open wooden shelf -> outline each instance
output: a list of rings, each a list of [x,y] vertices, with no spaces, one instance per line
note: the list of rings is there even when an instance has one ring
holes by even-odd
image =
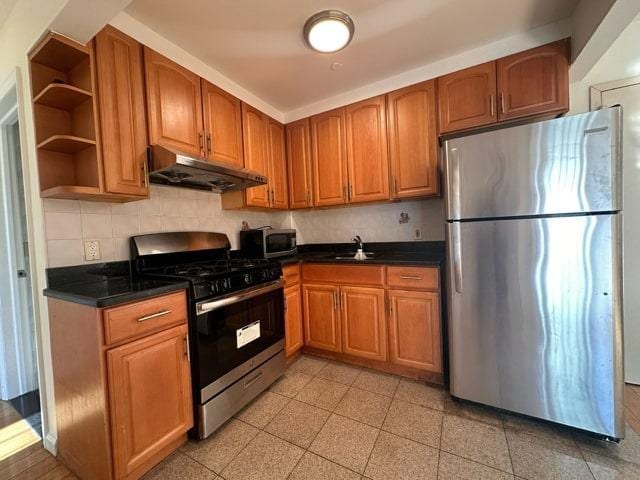
[[[93,199],[101,194],[99,187],[68,185],[62,185],[49,188],[41,191],[41,197],[44,198],[71,199]]]
[[[83,102],[89,99],[93,96],[91,92],[71,85],[59,83],[51,83],[40,92],[34,99],[34,103],[64,110],[71,110]]]
[[[36,48],[31,52],[30,57],[31,61],[59,71],[67,72],[71,70],[89,57],[90,53],[89,48],[57,33],[51,32],[44,37]]]
[[[37,145],[37,148],[61,153],[71,154],[76,153],[89,147],[95,146],[97,141],[71,135],[52,135]]]

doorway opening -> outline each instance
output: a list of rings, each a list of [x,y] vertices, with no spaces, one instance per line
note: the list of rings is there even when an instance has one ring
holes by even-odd
[[[0,98],[0,273],[0,362],[0,461],[30,446],[42,442],[41,407],[38,386],[37,346],[34,308],[32,292],[26,205],[20,141],[17,94],[15,86]]]

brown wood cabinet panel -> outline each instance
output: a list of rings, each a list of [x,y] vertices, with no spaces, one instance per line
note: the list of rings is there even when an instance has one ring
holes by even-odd
[[[184,324],[107,351],[107,360],[109,379],[109,394],[111,409],[112,438],[116,476],[123,479],[128,475],[137,475],[141,469],[148,468],[149,459],[184,437],[193,424],[190,371],[187,347],[187,325]]]
[[[414,289],[439,290],[439,272],[438,268],[430,267],[394,266],[387,266],[387,283],[389,287]]]
[[[241,101],[232,95],[207,81],[202,79],[202,86],[204,122],[204,127],[206,138],[206,158],[211,161],[218,162],[241,168],[244,167]]]
[[[129,304],[106,309],[104,311],[105,345],[111,345],[129,339],[134,338],[164,329],[173,324],[186,323],[187,317],[185,292],[181,291]]]
[[[287,209],[289,204],[288,199],[287,172],[285,138],[285,129],[283,125],[270,118],[267,120],[269,155],[269,169],[268,173],[269,203],[271,208],[278,209]]]
[[[246,168],[257,172],[267,177],[269,165],[268,154],[267,121],[266,116],[258,110],[243,102],[242,107],[243,139],[245,163]],[[263,186],[253,187],[246,190],[246,205],[250,206],[267,208],[269,205],[269,188],[267,184]]]
[[[159,144],[193,156],[204,157],[204,137],[200,77],[174,62],[144,46],[144,55],[146,78],[149,139],[151,144]]]
[[[133,195],[144,197],[148,196],[148,187],[146,175],[147,147],[147,130],[144,89],[144,74],[141,44],[110,26],[106,26],[95,38],[100,120],[102,140],[102,154],[106,191],[110,193]]]
[[[384,265],[357,265],[309,263],[305,263],[302,267],[302,277],[304,282],[322,282],[340,284],[352,284],[366,286],[384,286]]]
[[[496,62],[492,61],[449,74],[438,78],[439,114],[440,121],[439,126],[441,133],[487,125],[497,121],[496,104]]]
[[[386,317],[384,307],[385,303],[384,288],[371,288],[343,286],[340,290],[342,352],[351,355],[383,361],[387,359],[387,336]]]
[[[303,297],[304,325],[305,345],[331,351],[340,352],[342,348],[341,342],[340,319],[338,307],[339,293],[339,287],[331,285],[306,284],[302,285]]]
[[[309,119],[306,118],[289,124],[286,127],[287,154],[289,189],[289,207],[293,209],[306,208],[312,206],[312,176],[310,134]]]
[[[349,180],[348,191],[348,201],[354,203],[389,199],[389,167],[387,146],[386,108],[385,95],[376,97],[352,104],[346,107],[346,129],[348,176]]]
[[[437,114],[436,103],[436,80],[430,80],[389,93],[387,98],[388,131],[391,174],[391,189],[393,198],[409,198],[439,195]]]
[[[301,269],[299,263],[292,264],[286,265],[282,267],[284,281],[285,287],[287,287],[298,284],[300,281]]]
[[[498,120],[508,120],[535,115],[559,113],[568,111],[569,107],[568,80],[569,56],[569,40],[566,39],[502,58],[497,61],[498,109]]]
[[[347,191],[348,187],[346,141],[346,116],[344,107],[331,111],[312,116],[310,120],[311,134],[311,151],[313,175],[313,206],[321,206],[338,205],[347,203]]]
[[[388,293],[390,306],[389,327],[389,333],[390,361],[395,364],[438,373],[442,373],[442,349],[440,309],[439,304],[439,292],[427,292],[391,290]]]
[[[284,288],[285,308],[285,352],[287,357],[292,355],[302,348],[304,344],[303,324],[302,303],[301,288],[298,284]]]

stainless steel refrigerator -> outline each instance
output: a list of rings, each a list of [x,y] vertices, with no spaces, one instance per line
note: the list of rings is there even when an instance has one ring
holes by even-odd
[[[448,256],[450,387],[453,396],[616,438],[624,437],[622,341],[622,273],[621,110],[618,106],[600,111],[452,139],[444,143]]]

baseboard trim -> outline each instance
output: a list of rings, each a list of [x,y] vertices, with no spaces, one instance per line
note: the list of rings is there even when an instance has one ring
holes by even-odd
[[[45,449],[49,451],[52,455],[56,456],[57,454],[57,437],[49,433],[43,438],[43,445]]]

